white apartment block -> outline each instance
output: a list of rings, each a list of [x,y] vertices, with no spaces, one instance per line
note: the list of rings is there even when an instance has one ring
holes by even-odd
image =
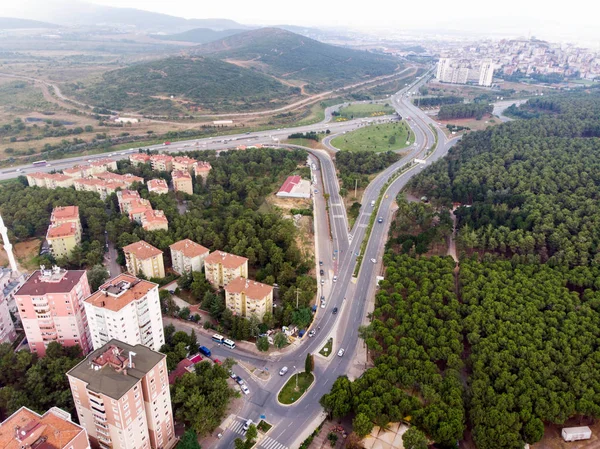
[[[209,249],[202,246],[189,239],[185,239],[170,245],[172,265],[173,271],[181,275],[185,272],[201,271],[204,265],[204,260],[209,254]]]
[[[494,65],[492,60],[484,60],[481,65],[480,73],[479,78],[479,86],[485,86],[489,87],[492,85],[494,69]]]
[[[84,304],[89,325],[93,348],[97,350],[113,338],[131,345],[141,344],[157,351],[164,343],[164,338],[161,309],[157,284],[137,278],[127,274],[121,274],[102,285],[95,293],[85,299]]]

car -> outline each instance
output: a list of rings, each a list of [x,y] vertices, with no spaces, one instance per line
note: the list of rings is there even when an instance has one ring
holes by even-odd
[[[285,375],[288,371],[288,367],[286,366],[285,366],[279,371],[279,375],[281,376]]]
[[[323,265],[323,261],[319,261],[319,265],[322,266]]]
[[[335,306],[332,311],[333,314],[337,314],[338,310],[337,306],[336,308]]]
[[[337,282],[337,276],[334,276],[333,278],[333,282]]]
[[[236,375],[232,370],[229,370],[229,374],[231,378],[235,380],[237,376]]]
[[[254,422],[250,419],[248,419],[245,423],[242,430],[247,431],[249,428],[253,423]]]
[[[345,350],[342,348],[338,351],[337,355],[340,357],[342,357],[344,354]]]
[[[324,274],[324,270],[322,269],[320,269],[320,275],[323,276]]]
[[[321,304],[321,308],[325,308],[326,306],[326,305],[325,301],[322,301]]]
[[[313,336],[317,333],[316,332],[314,329],[310,331],[308,335],[310,336],[308,337],[315,337]]]
[[[326,281],[322,278],[320,282],[322,286],[325,282]]]
[[[244,380],[239,376],[236,376],[235,378],[236,382],[240,385],[243,385],[244,384]]]
[[[218,358],[216,358],[213,360],[214,364],[219,365],[223,364],[222,363]]]
[[[322,301],[320,302],[325,302],[325,298],[323,294],[320,299]]]
[[[247,395],[248,394],[250,393],[249,389],[244,383],[242,386],[241,384],[241,389],[243,393]]]
[[[375,264],[377,262],[375,258],[371,258],[370,261]]]
[[[16,172],[20,172],[23,170],[19,168],[18,169],[17,167]]]
[[[383,223],[383,218],[381,217],[379,217],[377,221],[379,222],[377,223]]]

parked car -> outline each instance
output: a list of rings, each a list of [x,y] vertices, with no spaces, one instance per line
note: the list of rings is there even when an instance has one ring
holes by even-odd
[[[324,270],[322,269],[320,269],[320,275],[323,276],[324,274]]]
[[[247,395],[250,392],[248,387],[244,384],[242,386],[241,384],[241,389],[243,393]]]
[[[286,366],[285,366],[279,371],[279,375],[281,376],[285,375],[288,371],[288,367]]]
[[[323,262],[321,261],[319,261],[319,265],[322,266],[323,264]]]
[[[231,378],[235,380],[237,376],[236,375],[232,370],[229,370],[229,374]]]
[[[254,422],[250,419],[248,419],[245,423],[242,430],[247,431],[249,428],[253,423]]]
[[[321,304],[321,308],[325,308],[326,306],[326,305],[325,301],[322,301]]]
[[[322,285],[326,282],[325,281],[322,277],[320,282]]]
[[[244,384],[244,380],[239,376],[236,376],[235,378],[236,382],[240,385],[243,385]]]
[[[199,349],[199,352],[207,357],[209,357],[211,356],[211,352],[207,347],[203,346],[199,346],[198,351]]]
[[[337,314],[338,310],[337,306],[336,308],[335,306],[332,312],[333,314]]]
[[[345,350],[343,348],[339,350],[337,355],[340,357],[342,357],[344,354]]]

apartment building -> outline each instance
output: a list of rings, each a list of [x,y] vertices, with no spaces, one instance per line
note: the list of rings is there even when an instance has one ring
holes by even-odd
[[[82,165],[83,177],[92,176],[110,170],[117,171],[117,164],[115,160],[108,158],[104,158],[92,162],[88,165]]]
[[[221,251],[215,251],[206,257],[204,261],[205,269],[205,277],[210,283],[217,287],[223,287],[236,278],[241,277],[248,278],[248,259],[244,257],[235,255]]]
[[[126,267],[128,272],[136,277],[140,273],[149,278],[164,278],[165,275],[163,257],[163,252],[144,241],[138,241],[123,248],[126,261]]]
[[[71,223],[75,225],[77,230],[77,238],[81,240],[82,231],[82,227],[79,212],[78,206],[60,206],[54,208],[51,215],[50,220],[51,224],[56,225],[67,223]]]
[[[127,190],[122,190],[117,192],[117,198],[120,212],[123,214],[128,214],[131,207],[132,202],[139,201],[142,199],[139,194],[136,190],[131,190],[125,189]]]
[[[492,85],[494,69],[494,65],[491,59],[482,61],[479,78],[479,85],[488,87]]]
[[[88,325],[82,300],[90,295],[90,289],[85,270],[66,270],[56,267],[47,270],[42,266],[40,270],[36,270],[15,293],[15,300],[19,314],[28,342],[30,350],[40,356],[44,356],[48,344],[53,341],[58,342],[65,346],[79,345],[86,355],[91,349],[91,344]]]
[[[54,225],[51,224],[47,231],[46,238],[51,254],[56,258],[64,258],[69,256],[75,247],[81,243],[81,238],[77,226],[73,223],[62,223],[64,224]]]
[[[16,338],[16,333],[14,324],[10,314],[9,303],[8,298],[3,295],[0,295],[0,343],[12,343]]]
[[[247,279],[242,277],[238,277],[230,282],[225,286],[226,298],[226,306],[236,315],[248,318],[253,315],[261,320],[266,312],[272,313],[273,307],[273,287],[269,285]]]
[[[136,166],[150,162],[151,156],[145,153],[137,153],[129,155],[129,159],[130,163],[134,166]]]
[[[203,183],[207,181],[206,180],[210,172],[211,168],[212,168],[210,163],[208,162],[202,161],[198,161],[194,167],[194,175],[196,178],[201,176]]]
[[[158,178],[160,179],[155,179],[149,180],[147,184],[149,193],[150,192],[160,194],[167,194],[169,190],[168,191],[168,186],[167,182],[163,179]]]
[[[172,171],[173,167],[173,157],[169,155],[160,154],[150,156],[150,161],[153,171],[161,171],[168,172]]]
[[[72,422],[70,413],[56,407],[49,408],[42,416],[26,407],[22,407],[0,424],[0,449],[90,449],[87,432],[84,428]]]
[[[157,351],[165,343],[164,338],[161,309],[157,284],[126,274],[121,274],[101,285],[95,293],[85,299],[84,303],[94,349],[99,349],[113,339],[121,341],[131,345],[141,344]]]
[[[134,221],[141,225],[143,222],[145,215],[146,211],[152,211],[151,205],[149,201],[144,199],[132,201],[129,205],[129,211],[128,213],[130,221]]]
[[[180,275],[185,272],[200,271],[202,270],[204,264],[204,260],[209,254],[209,249],[189,239],[185,239],[170,245],[172,265],[173,271]]]
[[[131,345],[114,339],[93,352],[84,360],[67,373],[79,421],[82,427],[86,429],[93,445],[103,449],[171,449],[177,441],[175,437],[166,361],[166,356],[140,344]]]
[[[147,231],[168,230],[168,220],[163,211],[161,210],[148,210],[143,213],[142,220],[142,225],[143,229]]]
[[[172,173],[172,179],[173,185],[175,192],[181,191],[191,195],[193,193],[193,189],[192,178],[189,172],[181,170],[174,170]]]
[[[110,195],[117,192],[120,189],[126,189],[130,187],[130,184],[124,182],[112,180],[104,180],[92,178],[82,178],[73,180],[73,185],[77,191],[88,191],[96,193],[104,200]]]
[[[178,156],[173,158],[173,170],[177,170],[188,171],[192,175],[194,167],[197,162],[195,159],[190,158],[186,156]]]
[[[93,178],[98,179],[105,181],[121,182],[129,187],[136,182],[144,184],[144,180],[143,178],[129,173],[123,174],[114,173],[106,171],[103,171],[92,174]]]
[[[28,182],[28,186],[34,186],[51,189],[72,187],[74,185],[74,181],[71,177],[61,174],[56,173],[52,174],[48,173],[35,172],[26,175]]]

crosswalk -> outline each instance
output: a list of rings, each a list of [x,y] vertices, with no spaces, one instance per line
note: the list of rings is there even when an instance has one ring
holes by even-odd
[[[258,445],[258,449],[288,449],[288,447],[267,436],[265,436]],[[229,424],[228,429],[240,435],[245,435],[245,432],[243,428],[245,421],[241,421],[236,419]]]

